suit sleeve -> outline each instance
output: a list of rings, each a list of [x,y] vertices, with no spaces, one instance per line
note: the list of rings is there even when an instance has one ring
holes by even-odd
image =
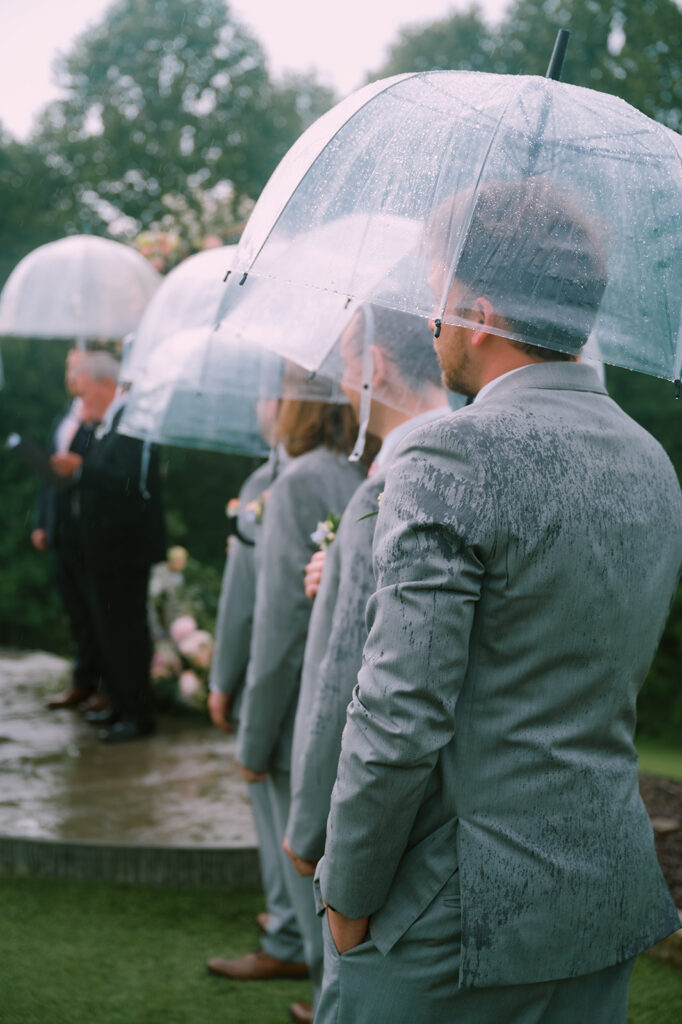
[[[255,595],[255,564],[254,547],[244,542],[237,537],[224,569],[215,630],[216,644],[211,666],[210,679],[211,689],[235,696],[243,684],[248,663],[253,619]],[[245,483],[240,492],[239,499],[242,507],[261,493],[266,483],[266,475],[257,470]]]
[[[409,845],[411,830],[440,750],[453,738],[457,700],[467,670],[470,636],[482,584],[487,549],[491,541],[490,505],[471,459],[462,451],[456,454],[441,425],[426,432],[422,447],[415,431],[390,469],[375,532],[374,561],[377,589],[367,606],[368,637],[363,656],[363,663],[348,711],[327,830],[327,844],[319,875],[322,897],[332,906],[353,919],[373,914],[385,903],[398,865]]]
[[[300,758],[292,757],[292,785],[291,804],[286,833],[293,850],[305,859],[318,861],[324,852],[327,818],[336,775],[346,712],[361,663],[364,643],[366,639],[365,608],[374,588],[371,554],[375,518],[360,520],[359,516],[377,512],[375,491],[363,506],[349,505],[328,559],[338,557],[340,563],[331,626],[324,654],[317,666],[317,683],[300,737]],[[320,600],[332,565],[325,564],[322,586],[315,600]],[[301,715],[305,709],[301,707],[302,693],[297,715]]]
[[[286,474],[272,488],[266,506],[259,549],[259,564],[249,666],[240,719],[236,757],[242,765],[255,771],[267,771],[283,725],[298,692],[305,640],[311,611],[311,603],[305,595],[303,585],[304,569],[316,547],[310,536],[318,520],[326,514],[324,499],[317,498],[314,480]]]

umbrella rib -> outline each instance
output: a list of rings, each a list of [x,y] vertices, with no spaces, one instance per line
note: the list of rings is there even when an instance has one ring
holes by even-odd
[[[293,190],[277,215],[257,251],[251,261],[249,272],[262,252],[263,248],[288,207],[290,202],[310,173],[313,167],[324,153],[328,150],[331,144],[345,127],[373,100],[380,95],[386,94],[399,83],[394,80],[382,90],[369,96],[363,104],[355,110],[350,116],[327,140],[296,184]],[[424,72],[401,75],[399,79],[401,83],[406,80],[417,77]]]
[[[498,118],[497,123],[489,142],[481,163],[477,177],[472,189],[471,199],[456,243],[455,250],[449,270],[446,288],[442,300],[439,321],[443,319],[447,301],[454,279],[457,266],[471,223],[481,180],[504,117],[513,100],[517,98],[518,94],[515,90],[510,95]]]

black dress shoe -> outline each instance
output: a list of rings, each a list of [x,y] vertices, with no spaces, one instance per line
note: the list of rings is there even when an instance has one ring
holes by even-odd
[[[95,710],[87,711],[84,716],[86,722],[95,725],[112,725],[117,721],[119,716],[117,711],[110,707],[105,709],[97,711]]]
[[[155,732],[155,725],[153,721],[127,718],[121,718],[108,728],[100,731],[99,738],[102,742],[109,743],[114,743],[125,742],[149,736]]]

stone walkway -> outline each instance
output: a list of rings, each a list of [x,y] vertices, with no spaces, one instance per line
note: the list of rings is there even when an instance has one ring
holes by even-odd
[[[83,859],[83,852],[115,847],[131,851],[154,850],[157,860],[166,852],[184,850],[196,868],[197,858],[226,851],[238,854],[241,876],[254,874],[256,839],[246,788],[233,765],[234,740],[198,719],[177,717],[161,719],[157,735],[113,748],[99,743],[96,732],[76,711],[47,711],[42,704],[46,695],[57,690],[69,666],[63,659],[43,652],[14,652],[0,649],[0,847],[0,864],[7,868],[7,850],[21,850],[15,871],[36,860],[36,849],[44,852],[37,860],[54,860],[55,850],[62,850],[61,861]],[[70,874],[64,867],[46,873]]]

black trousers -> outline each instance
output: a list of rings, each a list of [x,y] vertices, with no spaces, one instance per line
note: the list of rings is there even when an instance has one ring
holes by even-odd
[[[78,550],[64,549],[55,549],[52,554],[52,569],[54,581],[68,618],[75,649],[72,684],[75,688],[92,693],[98,690],[105,675],[104,660],[95,619],[90,586],[83,558]]]
[[[90,582],[93,607],[98,633],[105,659],[107,684],[114,708],[121,716],[147,722],[153,721],[154,707],[150,676],[152,645],[147,616],[147,603],[149,567],[141,569],[132,569],[114,573],[90,573]]]

